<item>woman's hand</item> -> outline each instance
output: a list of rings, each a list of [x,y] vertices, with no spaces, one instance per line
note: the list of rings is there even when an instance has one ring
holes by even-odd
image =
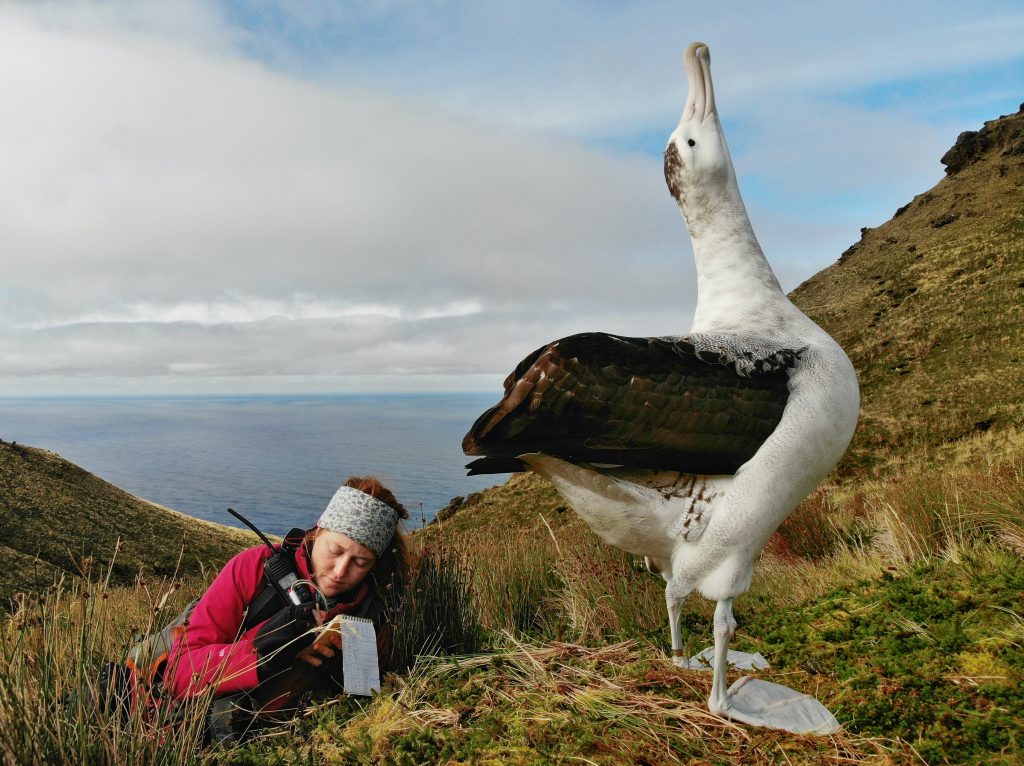
[[[297,653],[296,658],[315,667],[319,667],[327,660],[336,656],[340,656],[342,649],[342,636],[337,630],[330,630],[320,634],[315,643],[303,649]]]
[[[312,642],[311,630],[322,622],[322,617],[313,604],[286,605],[262,625],[254,637],[252,643],[258,659],[256,668],[259,681],[263,683],[284,669],[297,655],[302,645]]]

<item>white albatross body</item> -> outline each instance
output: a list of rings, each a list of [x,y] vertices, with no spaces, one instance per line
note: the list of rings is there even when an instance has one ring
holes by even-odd
[[[614,435],[592,434],[580,439],[579,453],[609,443],[626,457],[618,468],[592,458],[582,461],[560,435],[557,448],[547,449],[543,438],[517,456],[532,469],[549,479],[572,508],[608,543],[647,558],[651,569],[664,575],[674,658],[683,664],[679,619],[683,601],[693,589],[716,601],[714,679],[709,705],[713,712],[754,725],[823,732],[835,729],[835,718],[816,702],[787,690],[765,704],[752,704],[736,688],[726,691],[727,646],[735,631],[731,600],[749,588],[755,559],[777,527],[834,467],[851,440],[859,413],[859,390],[854,367],[837,343],[790,302],[782,290],[755,237],[741,197],[715,106],[707,45],[693,43],[685,53],[690,90],[681,121],[669,139],[665,157],[665,178],[681,209],[692,238],[698,277],[698,304],[689,334],[661,340],[715,356],[716,364],[733,364],[737,381],[762,375],[757,363],[783,354],[786,363],[764,362],[785,377],[781,413],[772,429],[759,431],[758,441],[736,469],[716,471],[719,461],[705,461],[703,470],[687,471],[684,457],[673,466],[657,463],[658,457],[630,462],[621,427]],[[552,364],[561,369],[570,363],[557,356],[561,346],[576,336],[550,344],[545,355],[527,358],[506,383],[506,399],[479,419],[464,445],[476,434],[481,444],[499,417],[544,418],[544,407],[518,407],[524,397],[551,398],[551,391],[541,390]],[[672,393],[694,410],[693,399],[718,392],[731,381],[688,384],[687,377]],[[700,444],[720,444],[713,433],[728,416],[708,417],[701,427]],[[654,397],[623,415],[623,421],[644,414],[659,400]],[[530,371],[512,380],[534,358],[538,368],[550,357],[549,368],[530,378]],[[608,418],[614,421],[617,398],[604,389]],[[581,376],[574,395],[582,399],[588,391]],[[518,435],[507,440],[511,446],[531,446]],[[638,383],[636,376],[624,378],[624,388],[631,389]],[[640,430],[631,437],[651,449]],[[583,363],[574,351],[572,374]],[[493,454],[473,442],[474,454]],[[790,708],[790,713],[771,712],[778,705]],[[658,393],[668,390],[668,383],[658,383]],[[607,359],[593,365],[607,370]]]

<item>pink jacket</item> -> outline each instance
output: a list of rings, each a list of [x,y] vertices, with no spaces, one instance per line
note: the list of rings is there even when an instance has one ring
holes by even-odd
[[[258,683],[256,666],[258,658],[252,642],[263,622],[239,635],[246,608],[264,587],[263,565],[270,552],[266,546],[257,546],[241,552],[229,560],[196,605],[183,632],[172,648],[164,678],[165,687],[175,699],[180,699],[198,694],[211,686],[215,686],[217,696],[254,689]],[[301,578],[310,579],[310,564],[304,545],[296,553],[296,565]],[[356,610],[370,589],[364,584],[355,601],[334,608],[331,614]]]

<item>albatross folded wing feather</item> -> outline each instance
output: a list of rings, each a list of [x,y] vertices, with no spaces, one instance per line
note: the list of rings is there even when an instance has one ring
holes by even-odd
[[[800,351],[781,351],[755,359],[748,354],[739,358],[699,337],[633,338],[600,333],[583,333],[558,340],[527,356],[505,382],[505,398],[478,418],[463,441],[465,454],[485,456],[469,464],[470,474],[525,470],[517,455],[538,451],[574,462],[665,469],[704,474],[730,474],[751,457],[779,423],[788,398],[788,370],[799,357]]]

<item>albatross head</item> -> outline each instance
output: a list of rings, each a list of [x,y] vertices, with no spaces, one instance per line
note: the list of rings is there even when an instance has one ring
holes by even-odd
[[[689,45],[684,55],[689,91],[680,122],[669,138],[664,158],[665,177],[670,191],[687,215],[698,211],[690,209],[709,193],[739,194],[729,153],[716,108],[710,69],[710,58],[708,45],[696,42]]]

